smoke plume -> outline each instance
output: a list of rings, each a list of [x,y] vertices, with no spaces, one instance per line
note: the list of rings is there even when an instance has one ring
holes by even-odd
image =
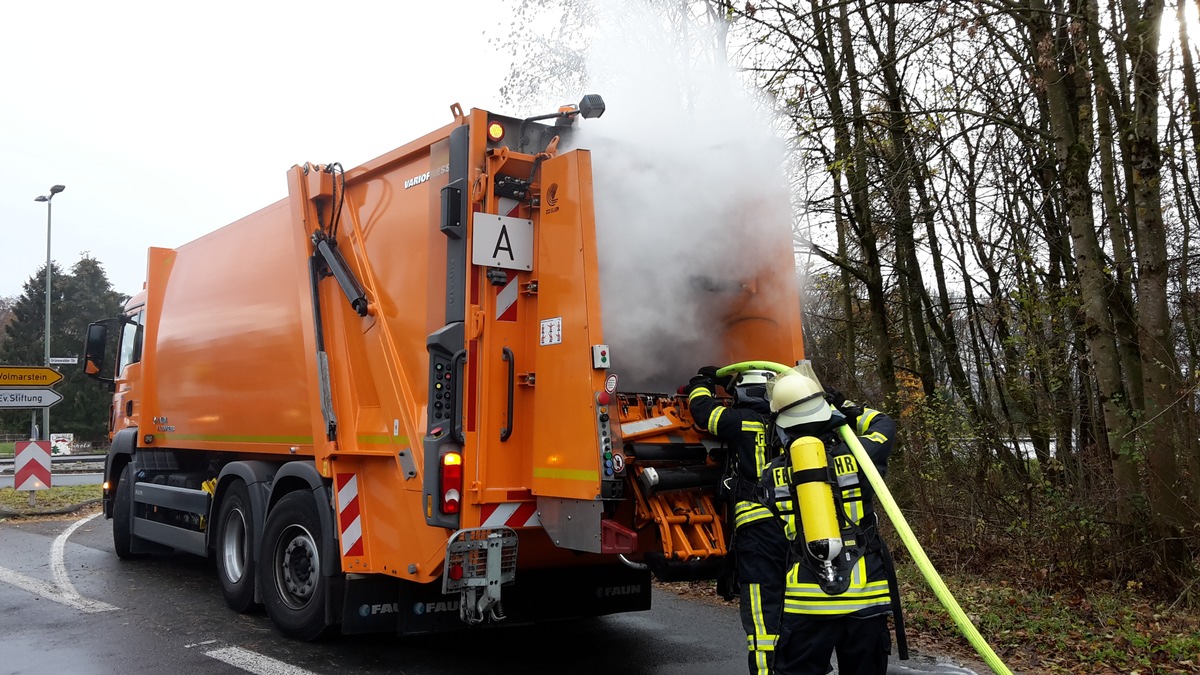
[[[782,176],[783,146],[771,133],[765,108],[748,94],[720,53],[696,46],[714,43],[713,27],[693,25],[668,29],[663,19],[635,1],[601,7],[597,31],[588,58],[589,92],[602,94],[608,107],[603,118],[579,125],[578,144],[592,149],[605,340],[610,346],[621,392],[672,392],[703,365],[721,365],[720,327],[714,327],[743,278],[756,272],[763,228],[772,228],[777,243],[779,228],[789,228],[789,206]]]

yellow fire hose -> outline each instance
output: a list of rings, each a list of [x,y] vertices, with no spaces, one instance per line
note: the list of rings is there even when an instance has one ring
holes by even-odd
[[[840,434],[854,455],[860,468],[867,478],[904,544],[937,597],[967,639],[988,666],[1001,675],[1011,675],[1011,671],[1005,666],[966,615],[953,596],[919,543],[877,469],[849,424],[840,426]],[[789,366],[767,361],[755,361],[732,364],[716,371],[719,377],[725,377],[733,373],[753,369],[771,370],[778,373],[789,370]]]

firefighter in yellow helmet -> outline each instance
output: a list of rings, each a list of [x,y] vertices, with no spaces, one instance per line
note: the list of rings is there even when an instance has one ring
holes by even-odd
[[[770,370],[749,370],[741,373],[726,386],[734,404],[727,406],[714,397],[716,368],[706,366],[689,384],[687,389],[689,410],[695,423],[726,443],[730,451],[732,464],[723,484],[732,507],[733,531],[730,549],[736,572],[736,583],[728,575],[718,581],[718,592],[727,599],[739,595],[741,619],[747,638],[749,672],[753,675],[769,675],[776,642],[778,638],[789,544],[779,520],[754,497],[754,489],[766,464],[779,453],[778,446],[769,443],[767,385],[776,374]]]
[[[865,475],[860,472],[854,455],[838,433],[840,425],[850,424],[879,473],[885,473],[897,426],[886,414],[848,402],[834,391],[826,393],[806,361],[798,367],[775,378],[768,394],[775,430],[785,454],[768,464],[758,488],[759,496],[788,524],[794,515],[798,526],[786,530],[793,539],[791,564],[787,572],[783,615],[774,664],[779,675],[825,675],[832,655],[837,652],[838,672],[844,675],[881,675],[886,673],[891,644],[886,615],[894,613],[900,658],[908,658],[892,560],[878,532],[873,503],[874,493]]]

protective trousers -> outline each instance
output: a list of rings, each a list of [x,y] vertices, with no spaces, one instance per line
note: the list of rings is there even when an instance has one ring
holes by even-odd
[[[831,656],[837,651],[837,672],[841,675],[883,675],[887,672],[891,641],[886,614],[863,618],[844,616],[821,616],[792,613],[784,613],[780,648],[775,657],[775,672],[779,675],[825,675],[830,670]]]
[[[740,613],[748,644],[748,664],[750,675],[768,675],[773,672],[774,649],[779,637],[789,546],[782,524],[777,518],[770,517],[741,525],[736,530],[734,544],[740,588]]]

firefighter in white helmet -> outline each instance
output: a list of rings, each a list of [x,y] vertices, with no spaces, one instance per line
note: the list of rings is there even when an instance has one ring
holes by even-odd
[[[767,386],[776,374],[768,370],[746,370],[724,385],[734,404],[727,406],[714,397],[716,368],[705,366],[686,388],[689,410],[695,423],[723,441],[730,450],[729,465],[723,485],[733,523],[730,547],[731,567],[718,581],[718,592],[727,599],[739,596],[742,623],[747,637],[749,672],[753,675],[768,675],[779,631],[789,544],[778,519],[754,497],[754,490],[764,468],[779,452],[778,446],[769,442]]]
[[[900,658],[908,658],[892,560],[877,530],[872,488],[837,429],[850,423],[880,474],[885,473],[896,430],[895,422],[879,411],[855,405],[834,391],[825,392],[807,361],[773,379],[768,395],[776,434],[784,453],[768,465],[758,488],[759,495],[783,521],[787,535],[793,539],[791,563],[787,573],[780,636],[774,660],[775,672],[784,675],[825,675],[834,652],[842,675],[881,675],[886,672],[891,643],[886,615],[895,614]]]

